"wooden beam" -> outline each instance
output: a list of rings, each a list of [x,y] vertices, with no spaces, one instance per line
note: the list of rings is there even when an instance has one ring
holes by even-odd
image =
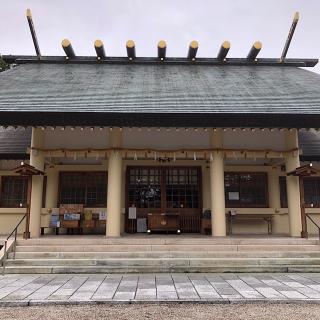
[[[221,46],[217,56],[217,59],[222,60],[224,60],[226,57],[230,49],[230,42],[228,41],[224,41]]]
[[[102,58],[102,59],[106,58],[106,56],[104,46],[102,41],[98,39],[94,43],[95,50],[98,58]]]
[[[256,41],[253,45],[249,52],[247,56],[247,60],[251,60],[251,61],[255,60],[260,51],[262,47],[262,43],[258,41]]]
[[[164,60],[166,56],[166,42],[164,40],[160,40],[162,41],[159,41],[158,46],[158,58],[161,58],[159,59]]]
[[[67,39],[65,39],[62,41],[62,45],[63,49],[65,52],[67,56],[67,57],[72,58],[76,56],[70,41]]]
[[[296,12],[294,15],[293,21],[287,38],[280,60],[282,62],[285,60],[287,53],[291,43],[292,38],[296,28],[297,24],[299,20],[299,12]]]
[[[190,60],[195,60],[198,48],[198,42],[196,41],[192,41],[189,46],[189,48],[187,58]]]
[[[126,44],[127,55],[129,59],[133,59],[136,58],[135,44],[133,40],[128,40]]]
[[[284,66],[295,67],[313,67],[318,64],[318,59],[293,59],[287,58],[284,62],[280,62],[279,58],[261,58],[257,61],[251,61],[246,58],[229,58],[224,61],[216,58],[199,58],[195,61],[191,61],[185,57],[186,58],[176,57],[167,57],[163,62],[157,57],[138,57],[133,61],[137,64],[159,64],[164,62],[169,65],[187,65],[195,63],[201,65],[209,65],[213,66],[220,65],[247,66],[254,65],[286,67]],[[19,64],[30,63],[50,63],[65,64],[65,56],[43,56],[39,59],[33,55],[2,55],[2,59],[7,63],[15,63]],[[99,63],[112,64],[123,64],[128,63],[128,57],[107,57],[98,62],[96,56],[75,56],[70,62],[77,64],[95,64]]]
[[[37,57],[39,58],[41,55],[40,49],[37,38],[36,33],[33,22],[31,10],[29,9],[27,9],[26,15],[30,30],[33,42]]]

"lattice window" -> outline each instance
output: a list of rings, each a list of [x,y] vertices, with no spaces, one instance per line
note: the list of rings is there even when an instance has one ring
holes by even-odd
[[[320,178],[318,177],[305,177],[307,178],[303,178],[304,192],[304,200],[305,204],[307,207],[313,205],[313,207],[320,207]],[[286,208],[288,207],[287,196],[287,192],[286,177],[279,177],[280,189],[281,208]]]
[[[166,196],[167,208],[199,208],[199,195],[200,191],[199,186],[199,170],[195,169],[181,168],[176,168],[172,169],[166,169]]]
[[[106,172],[60,172],[59,199],[59,204],[82,204],[86,207],[105,207],[107,198],[107,176]]]
[[[3,176],[1,180],[1,207],[26,207],[27,199],[28,177],[12,176]]]
[[[225,199],[227,207],[267,207],[268,205],[267,173],[225,173]]]
[[[161,208],[161,173],[160,169],[154,168],[130,168],[128,174],[129,175],[128,182],[128,196],[129,206],[133,205],[138,208]]]
[[[311,204],[315,207],[320,207],[320,178],[318,177],[307,177],[309,178],[304,178],[304,198],[306,206],[311,206]]]

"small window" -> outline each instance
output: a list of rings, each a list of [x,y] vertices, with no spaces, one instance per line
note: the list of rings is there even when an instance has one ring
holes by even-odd
[[[26,207],[27,199],[28,177],[12,176],[3,176],[1,180],[1,207]]]
[[[280,198],[281,208],[288,208],[287,197],[286,176],[282,176],[280,178],[279,176],[280,192]]]
[[[60,172],[59,191],[59,204],[82,204],[86,207],[105,207],[107,198],[107,176],[106,172]]]
[[[43,185],[42,200],[42,207],[45,208],[46,206],[46,198],[47,182],[47,176],[44,176],[43,179]]]
[[[267,193],[268,195],[267,177],[267,173],[225,173],[225,201],[227,207],[268,207],[268,200]]]

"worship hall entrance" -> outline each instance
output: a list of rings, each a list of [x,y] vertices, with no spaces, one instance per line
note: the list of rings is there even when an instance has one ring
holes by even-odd
[[[195,166],[129,166],[126,172],[126,220],[125,229],[127,233],[146,232],[147,230],[168,232],[178,230],[184,233],[199,233],[201,225],[202,199],[202,194],[201,167]]]

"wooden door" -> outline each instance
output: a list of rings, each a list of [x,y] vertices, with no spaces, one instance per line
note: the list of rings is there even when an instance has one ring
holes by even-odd
[[[155,166],[132,166],[127,168],[126,185],[126,232],[132,233],[136,231],[136,221],[128,218],[128,208],[134,205],[137,209],[137,218],[147,218],[148,213],[178,213],[180,217],[181,232],[200,232],[200,219],[202,207],[202,196],[201,167]]]

